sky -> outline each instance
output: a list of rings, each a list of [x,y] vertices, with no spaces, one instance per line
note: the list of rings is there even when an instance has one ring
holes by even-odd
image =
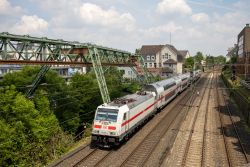
[[[244,27],[246,23],[250,23],[249,0],[20,0],[0,0],[0,32],[7,32],[19,35],[28,35],[39,37],[46,37],[54,39],[62,39],[70,41],[89,42],[105,46],[128,51],[134,53],[136,48],[140,48],[143,45],[168,44],[172,44],[179,50],[189,50],[190,54],[194,55],[200,50],[203,54],[216,56],[221,55],[226,55],[227,49],[237,43],[237,36]]]

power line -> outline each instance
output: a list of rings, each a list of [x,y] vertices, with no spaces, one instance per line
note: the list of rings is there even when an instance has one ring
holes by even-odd
[[[67,84],[65,83],[56,83],[52,84],[42,83],[38,85],[41,86],[47,86],[60,85],[61,84],[62,85],[66,85],[67,87]],[[17,88],[29,88],[31,85],[32,84],[28,85],[17,85],[11,84],[13,85]],[[72,81],[67,83],[83,83],[90,82],[88,80],[86,81],[81,81],[74,82]],[[6,86],[0,86],[0,88],[10,87],[12,85],[8,85]]]

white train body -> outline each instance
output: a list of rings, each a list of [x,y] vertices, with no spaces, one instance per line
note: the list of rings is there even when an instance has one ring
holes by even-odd
[[[110,103],[102,105],[98,107],[96,112],[95,117],[92,133],[92,140],[94,140],[105,143],[118,143],[126,137],[128,133],[135,129],[141,122],[144,118],[149,117],[156,108],[155,101],[155,92],[144,92],[141,94],[133,94],[125,96],[121,99],[114,100]]]
[[[136,129],[138,127],[157,111],[163,107],[179,94],[181,92],[188,87],[191,77],[189,73],[184,74],[150,84],[145,86],[142,92],[137,93],[124,96],[111,102],[107,104],[104,104],[98,107],[95,114],[95,118],[93,122],[92,139],[92,143],[96,143],[100,146],[104,146],[117,145],[123,140],[128,138]]]

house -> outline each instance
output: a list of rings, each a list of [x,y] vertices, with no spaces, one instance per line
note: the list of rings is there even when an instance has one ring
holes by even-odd
[[[238,64],[237,69],[237,73],[241,75],[244,74],[244,76],[246,80],[250,80],[250,65],[249,67],[250,61],[250,28],[249,24],[246,24],[246,25],[238,35],[238,47],[237,62]]]
[[[178,52],[182,55],[184,59],[191,57],[189,51],[187,50],[178,50]]]
[[[137,78],[137,74],[135,74],[135,72],[129,67],[118,67],[118,70],[123,72],[123,78],[126,78],[131,80],[135,80]]]
[[[182,73],[184,57],[173,45],[165,44],[167,45],[144,45],[141,47],[140,54],[144,59],[145,66],[152,74],[157,75],[164,76],[168,76]],[[140,73],[140,71],[142,69],[138,69]],[[186,52],[185,57],[187,54]]]

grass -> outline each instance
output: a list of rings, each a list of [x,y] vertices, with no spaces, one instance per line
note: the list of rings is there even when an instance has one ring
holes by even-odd
[[[250,120],[246,120],[248,119],[246,115],[245,116],[244,113],[245,111],[245,115],[247,112],[250,112],[249,110],[250,102],[250,91],[245,88],[241,86],[240,82],[240,78],[237,77],[235,81],[233,81],[229,78],[231,78],[231,74],[229,70],[224,70],[222,74],[222,78],[224,78],[223,80],[225,84],[230,90],[230,92],[235,92],[232,94],[236,94],[235,93],[240,95],[240,98],[241,96],[243,101],[243,99],[247,100],[243,103],[239,105],[239,104],[235,102],[238,100],[233,98],[236,98],[234,95],[232,100],[233,100],[234,104],[236,104],[237,110],[242,112],[239,112],[242,118],[244,118],[245,126],[247,131],[250,132]],[[242,105],[244,106],[239,106]]]

